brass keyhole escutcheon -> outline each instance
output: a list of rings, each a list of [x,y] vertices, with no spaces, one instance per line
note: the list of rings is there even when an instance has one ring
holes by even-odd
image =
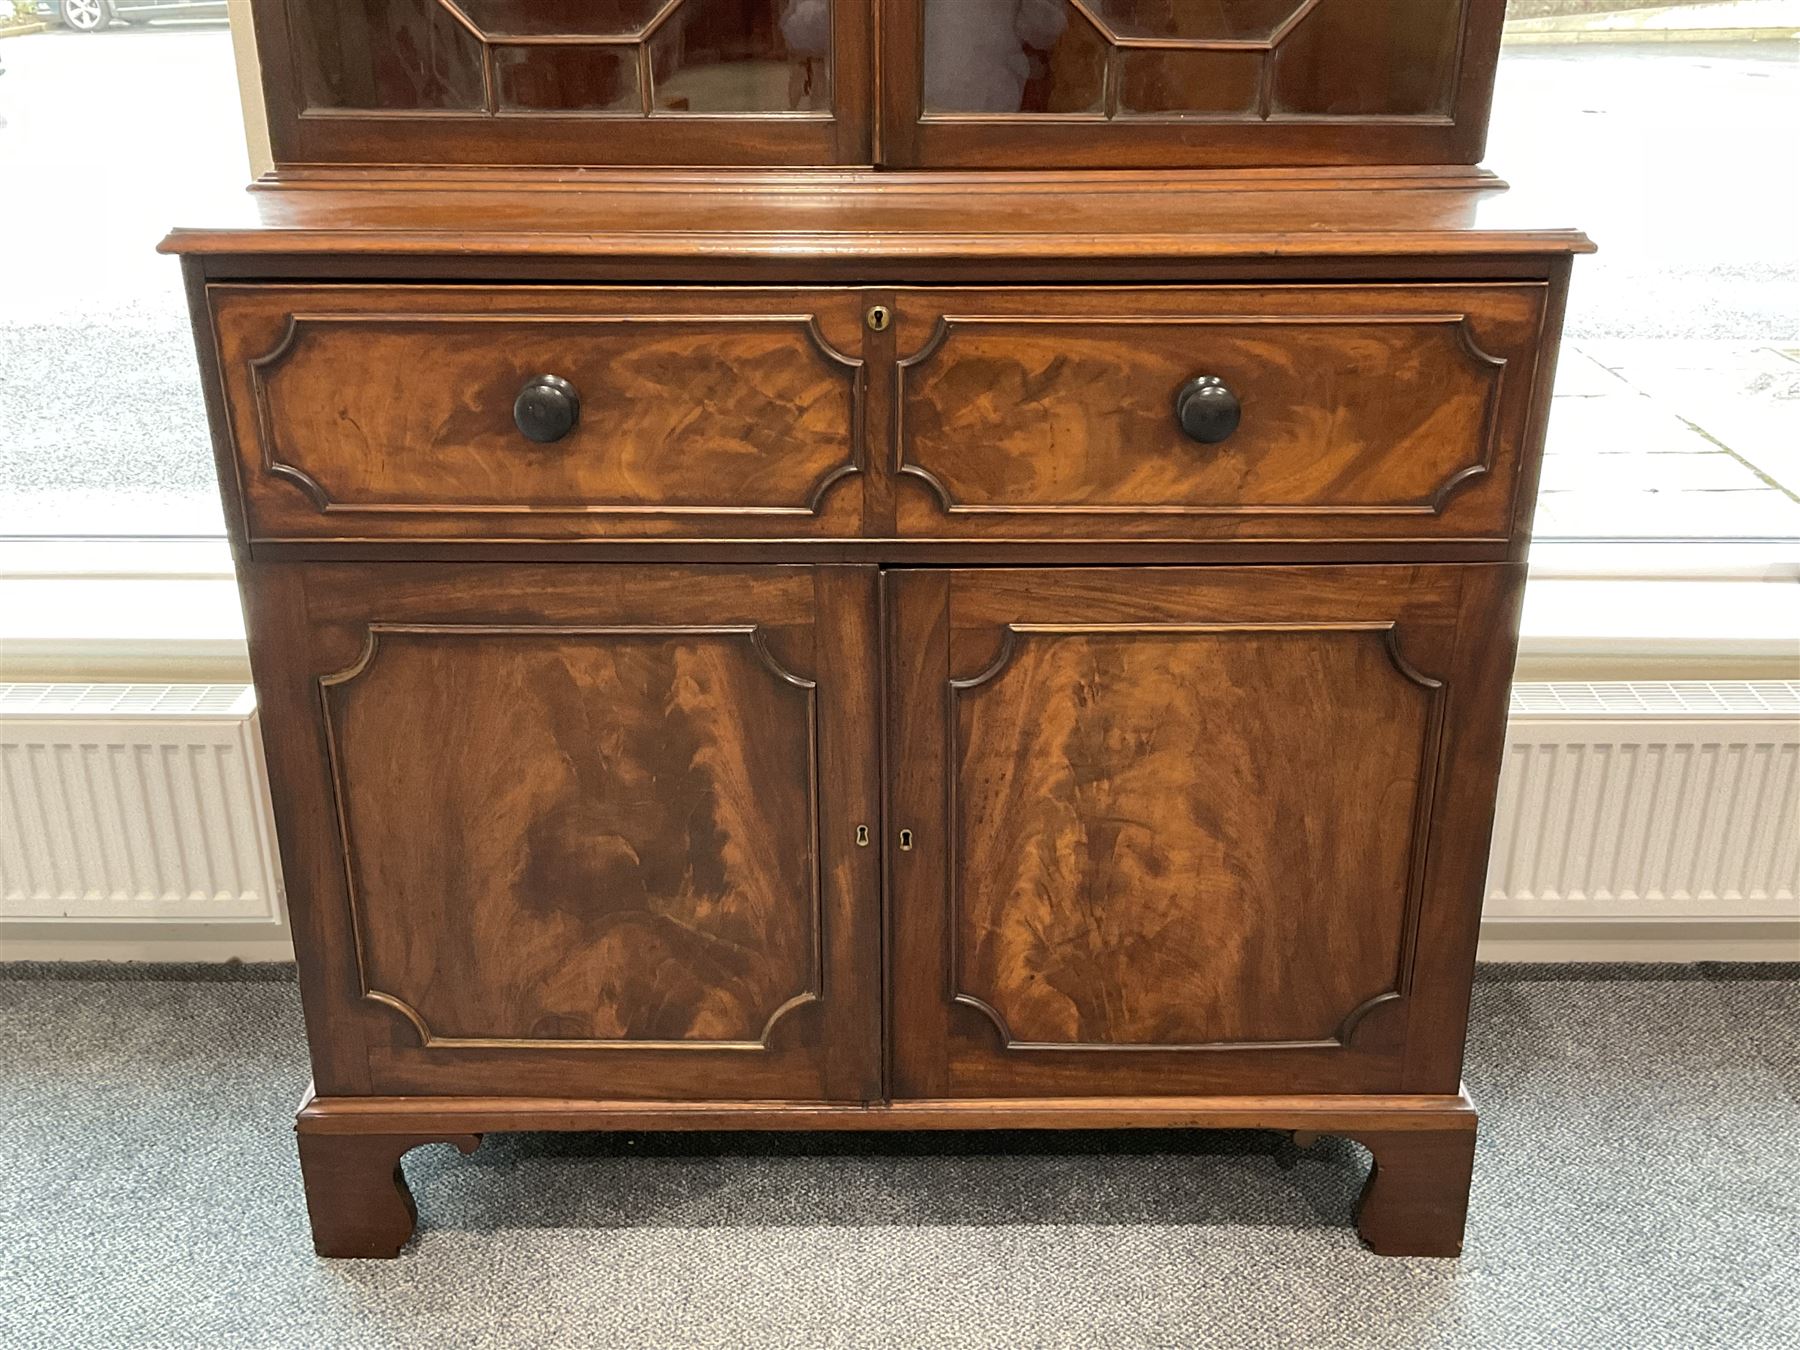
[[[902,829],[899,833],[899,846],[902,851],[912,851],[914,844],[913,832],[909,829]]]
[[[890,327],[892,319],[891,311],[885,306],[877,305],[872,307],[867,311],[866,320],[869,330],[876,332],[884,332]]]
[[[858,825],[855,832],[855,842],[858,847],[868,847],[871,841],[869,827],[865,825]]]

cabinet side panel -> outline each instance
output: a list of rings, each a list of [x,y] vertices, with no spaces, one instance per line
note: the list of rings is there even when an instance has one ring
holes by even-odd
[[[1416,962],[1417,980],[1410,1012],[1404,1089],[1411,1092],[1459,1091],[1475,959],[1485,887],[1525,579],[1523,563],[1461,568],[1462,585],[1444,761],[1448,785],[1433,825],[1426,884],[1431,901],[1421,915]]]
[[[362,991],[357,971],[355,936],[342,864],[343,848],[335,813],[322,724],[317,714],[317,688],[311,676],[306,572],[303,568],[240,562],[238,570],[278,842],[316,1092],[354,1096],[371,1091],[364,1023],[358,1006]]]

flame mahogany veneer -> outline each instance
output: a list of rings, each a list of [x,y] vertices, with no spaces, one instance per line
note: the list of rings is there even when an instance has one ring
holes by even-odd
[[[393,1257],[415,1226],[399,1160],[413,1146],[507,1130],[1235,1127],[1355,1137],[1375,1158],[1356,1223],[1377,1252],[1447,1256],[1460,1250],[1477,1121],[1459,1075],[1532,504],[1571,259],[1591,248],[1477,169],[1498,34],[1499,0],[1393,0],[1347,26],[1343,2],[1168,7],[1109,0],[1019,18],[1014,113],[928,109],[922,100],[973,98],[919,0],[595,6],[577,31],[568,6],[357,4],[320,28],[301,6],[255,4],[278,171],[164,243],[184,264],[260,704],[315,1079],[297,1120],[308,1207],[320,1254]],[[406,73],[425,34],[437,64]]]

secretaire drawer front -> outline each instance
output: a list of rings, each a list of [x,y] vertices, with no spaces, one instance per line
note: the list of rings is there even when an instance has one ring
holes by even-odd
[[[755,537],[857,533],[861,528],[860,404],[864,387],[859,304],[855,292],[564,287],[212,287],[210,295],[251,538],[406,538]]]
[[[942,537],[1247,539],[1502,540],[1510,537],[1547,288],[1525,285],[1296,286],[1065,290],[919,291],[905,293],[896,308],[900,367],[895,442],[898,526],[906,535]]]

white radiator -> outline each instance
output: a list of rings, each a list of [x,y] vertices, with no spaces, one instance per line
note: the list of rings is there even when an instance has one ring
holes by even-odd
[[[1677,959],[1800,956],[1800,682],[1691,682],[1517,685],[1487,893],[1483,955],[1492,958]],[[287,940],[252,690],[235,685],[0,685],[0,959],[12,956],[176,959],[281,956]]]
[[[1800,681],[1648,683],[1535,683],[1515,686],[1484,913],[1491,919],[1800,919]]]
[[[0,684],[0,920],[59,924],[110,921],[281,923],[282,912],[272,823],[252,690],[246,685],[88,685]]]

